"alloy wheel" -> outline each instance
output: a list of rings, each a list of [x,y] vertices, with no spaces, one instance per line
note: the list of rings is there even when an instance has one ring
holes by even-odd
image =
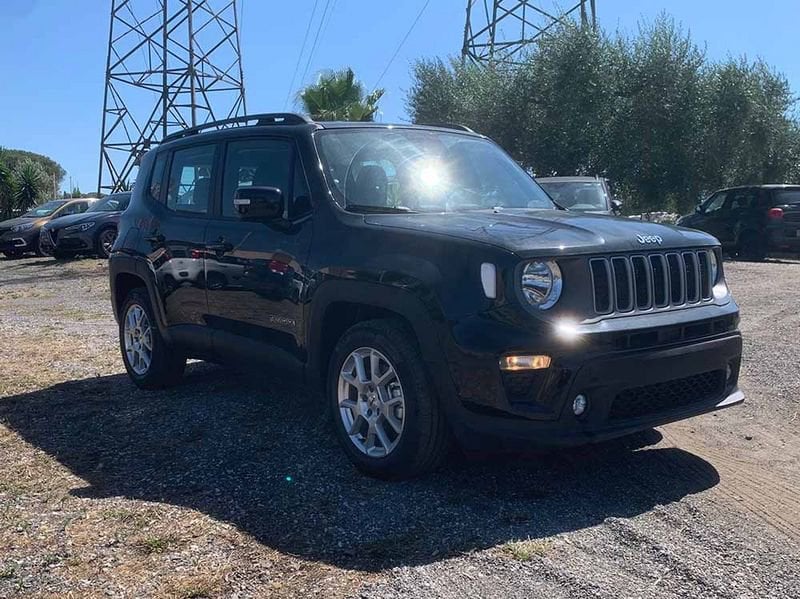
[[[99,242],[104,256],[109,256],[112,250],[115,241],[117,236],[117,231],[114,229],[106,229],[105,231],[101,232]]]
[[[401,438],[404,429],[406,408],[403,390],[397,371],[386,356],[374,348],[363,347],[352,351],[344,361],[340,371],[337,388],[339,413],[344,428],[351,441],[358,450],[371,457],[381,458],[386,456],[396,448]]]
[[[153,338],[151,326],[146,312],[139,304],[130,304],[125,315],[123,334],[126,357],[129,365],[136,374],[141,376],[147,373],[152,362]]]

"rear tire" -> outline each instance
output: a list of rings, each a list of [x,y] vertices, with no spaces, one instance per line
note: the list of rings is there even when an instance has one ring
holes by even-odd
[[[167,343],[160,333],[146,288],[134,288],[127,296],[121,307],[119,322],[119,333],[120,347],[124,364],[129,376],[136,385],[143,389],[157,389],[175,385],[181,380],[186,364],[186,356]]]
[[[745,261],[762,261],[766,259],[767,255],[767,250],[766,245],[762,237],[755,232],[750,231],[742,234],[739,241],[739,246],[737,254],[738,258]]]
[[[450,437],[442,408],[430,383],[414,337],[401,322],[386,319],[366,321],[350,328],[336,344],[329,363],[327,382],[328,403],[333,416],[337,436],[346,454],[357,468],[370,476],[383,479],[404,479],[430,472],[440,465],[447,453]]]

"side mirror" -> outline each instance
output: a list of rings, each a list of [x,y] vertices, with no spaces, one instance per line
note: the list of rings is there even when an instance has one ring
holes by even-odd
[[[621,200],[616,199],[612,199],[611,202],[611,208],[613,213],[617,214],[621,211],[623,203]]]
[[[239,187],[234,194],[234,206],[243,220],[254,221],[274,221],[283,218],[285,205],[283,193],[279,188],[270,187],[247,186],[249,187]]]
[[[698,214],[703,212],[702,205],[703,204],[698,204],[695,208],[695,212],[698,213]]]

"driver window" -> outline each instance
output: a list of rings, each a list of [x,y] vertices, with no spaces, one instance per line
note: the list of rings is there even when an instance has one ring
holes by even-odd
[[[723,192],[719,192],[707,200],[704,206],[704,212],[708,214],[716,212],[720,210],[723,206],[728,195],[728,194]]]

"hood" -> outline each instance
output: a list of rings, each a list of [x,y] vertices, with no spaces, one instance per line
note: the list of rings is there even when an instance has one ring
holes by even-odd
[[[115,211],[113,212],[88,212],[60,217],[52,220],[44,226],[49,230],[60,230],[66,227],[87,222],[104,222],[108,220],[116,220],[122,212]]]
[[[490,210],[455,213],[373,214],[365,216],[365,222],[377,226],[411,230],[467,239],[504,248],[523,256],[538,254],[608,253],[641,250],[711,246],[719,244],[715,238],[705,233],[672,226],[586,213],[550,210],[505,209],[497,212]]]
[[[34,223],[42,217],[17,217],[11,219],[0,222],[0,229],[10,229],[11,227],[23,224]]]

